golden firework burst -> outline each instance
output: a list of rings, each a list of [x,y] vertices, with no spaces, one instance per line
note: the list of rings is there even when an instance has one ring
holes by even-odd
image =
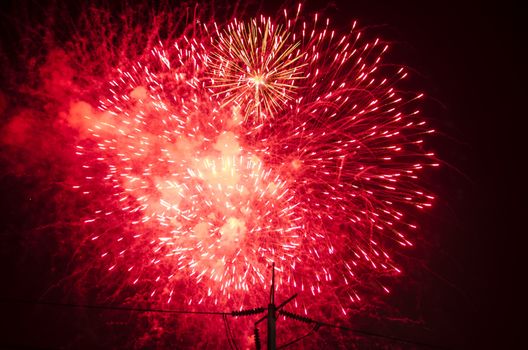
[[[291,38],[286,28],[272,24],[269,18],[261,17],[259,21],[255,19],[248,23],[234,21],[223,31],[217,30],[217,37],[214,41],[214,50],[210,55],[208,64],[211,75],[211,85],[215,95],[223,98],[223,106],[233,103],[239,106],[246,120],[252,119],[258,122],[274,116],[286,107],[289,101],[294,98],[296,86],[295,81],[303,78],[303,67],[306,65],[298,61],[303,56],[299,49],[300,43]]]

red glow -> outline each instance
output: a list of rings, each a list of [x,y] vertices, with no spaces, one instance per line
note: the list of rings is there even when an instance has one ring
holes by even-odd
[[[371,38],[354,23],[352,31],[333,27],[331,21],[319,15],[304,14],[300,8],[273,18],[244,16],[225,22],[215,22],[198,10],[193,23],[170,31],[167,37],[156,34],[158,22],[176,23],[168,10],[141,24],[133,24],[118,33],[105,21],[93,23],[63,48],[51,50],[38,73],[42,83],[36,97],[42,99],[50,133],[34,141],[40,122],[35,111],[19,113],[1,131],[2,143],[27,147],[35,158],[50,159],[66,174],[60,185],[75,193],[70,216],[63,215],[78,236],[67,237],[86,263],[76,266],[75,276],[82,279],[95,270],[104,300],[125,296],[119,300],[191,306],[216,304],[218,308],[254,307],[267,293],[271,262],[276,263],[279,295],[301,294],[292,304],[304,313],[332,306],[332,314],[339,316],[395,291],[389,279],[405,273],[396,256],[413,245],[420,232],[417,218],[432,205],[434,198],[424,187],[423,172],[440,164],[426,144],[433,132],[418,112],[425,94],[402,92],[400,81],[408,76],[405,68],[386,64],[389,47],[382,39]],[[126,46],[149,40],[146,49]]]
[[[374,282],[377,277],[397,275],[402,271],[391,257],[390,250],[413,245],[408,231],[416,227],[404,213],[430,206],[433,197],[420,188],[419,173],[434,165],[434,155],[422,149],[422,136],[430,132],[411,106],[424,95],[407,96],[396,89],[399,80],[408,75],[404,69],[389,69],[381,65],[388,46],[378,39],[366,41],[357,29],[348,35],[338,34],[327,21],[317,23],[317,18],[307,22],[287,16],[281,19],[259,18],[246,26],[242,21],[201,27],[191,39],[185,36],[152,49],[148,55],[110,79],[96,107],[80,101],[71,106],[68,120],[79,129],[82,139],[77,148],[86,175],[73,187],[83,193],[115,204],[97,209],[84,223],[104,226],[110,216],[126,217],[130,225],[110,234],[99,232],[90,239],[101,248],[103,262],[112,272],[129,274],[130,285],[145,277],[150,281],[149,294],[171,302],[175,281],[190,278],[203,287],[188,301],[217,301],[264,288],[270,263],[275,262],[279,271],[279,287],[315,295],[329,291],[329,285],[344,285],[340,292],[353,302],[360,301],[360,293],[374,289],[388,293],[390,289]],[[268,56],[247,58],[259,44]]]

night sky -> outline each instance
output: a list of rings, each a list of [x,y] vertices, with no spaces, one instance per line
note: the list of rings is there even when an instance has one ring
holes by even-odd
[[[414,262],[403,277],[393,283],[394,293],[386,299],[387,304],[401,311],[401,319],[410,318],[418,323],[358,315],[356,319],[362,329],[403,339],[452,349],[515,348],[521,303],[513,291],[520,290],[525,276],[517,253],[527,229],[517,225],[526,211],[524,176],[525,149],[521,132],[526,113],[518,106],[525,96],[520,66],[522,48],[520,10],[506,1],[485,5],[481,2],[340,1],[321,4],[310,0],[304,9],[326,9],[337,27],[356,19],[365,27],[395,44],[389,60],[408,66],[412,71],[411,87],[426,92],[428,99],[423,113],[440,133],[430,142],[445,165],[430,177],[430,188],[439,195],[435,208],[422,217],[422,239],[407,259]],[[58,190],[34,180],[35,174],[15,175],[2,153],[8,150],[0,145],[0,306],[0,348],[29,349],[96,348],[118,348],[127,344],[128,322],[138,321],[127,312],[92,310],[16,303],[12,300],[35,300],[46,294],[47,300],[74,302],[67,291],[47,293],[64,275],[69,264],[68,253],[57,254],[63,238],[53,234],[53,215],[46,199]],[[17,16],[24,6],[14,2],[2,5],[0,12],[0,62],[10,61],[19,42],[9,25],[20,22]],[[367,340],[359,343],[361,348],[412,349],[428,348],[394,341],[377,339],[371,343]],[[31,13],[37,18],[45,18],[45,9],[35,2],[28,2]],[[265,2],[262,12],[272,14],[279,5]],[[3,106],[0,110],[0,127],[7,123]],[[320,346],[330,348],[337,345],[330,340]],[[158,321],[170,327],[171,317]],[[187,343],[176,343],[175,347],[193,347]],[[1,79],[0,92],[10,91],[4,85]],[[172,343],[166,340],[156,345],[162,347]],[[344,348],[352,348],[352,344],[336,344]],[[323,336],[334,337],[335,333],[323,332]],[[34,235],[38,227],[43,233]],[[34,172],[46,170],[34,168]]]

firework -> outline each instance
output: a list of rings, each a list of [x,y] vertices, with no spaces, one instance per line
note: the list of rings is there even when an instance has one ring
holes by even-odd
[[[303,78],[303,69],[306,64],[300,62],[302,54],[299,49],[300,42],[289,34],[288,28],[272,23],[270,18],[261,17],[260,20],[255,19],[247,23],[234,21],[228,25],[226,30],[221,32],[217,30],[215,38],[212,43],[214,50],[210,56],[211,86],[222,101],[223,107],[233,103],[239,106],[245,119],[256,119],[258,123],[265,118],[269,118],[286,108],[288,102],[294,98],[296,81]]]
[[[407,91],[407,69],[391,64],[388,44],[352,23],[350,28],[335,28],[329,19],[295,9],[271,17],[251,15],[238,8],[226,20],[207,7],[157,8],[148,4],[116,9],[84,7],[74,27],[43,25],[44,40],[20,40],[30,46],[13,55],[22,74],[5,68],[12,83],[2,112],[6,116],[0,130],[0,142],[11,171],[33,185],[26,190],[32,202],[49,204],[31,214],[36,228],[29,247],[50,251],[55,261],[70,263],[52,271],[64,271],[48,290],[64,300],[88,304],[111,304],[191,311],[226,311],[251,309],[268,303],[271,266],[275,266],[277,301],[298,294],[287,306],[292,312],[335,323],[351,321],[350,313],[368,316],[394,313],[388,296],[398,275],[410,267],[405,253],[421,236],[418,229],[421,213],[432,205],[435,197],[427,190],[427,169],[439,165],[427,142],[433,132],[419,112],[423,93]],[[130,339],[134,346],[151,347],[147,341],[169,336],[169,345],[225,348],[225,335],[214,316],[179,316],[160,328],[164,316],[150,313],[137,317]],[[246,318],[235,318],[238,344],[252,345]],[[284,320],[279,331],[284,341],[298,336],[298,330]],[[55,243],[42,233],[52,230]]]
[[[302,13],[299,7],[292,15],[286,11],[275,17],[236,15],[237,19],[213,19],[203,10],[180,20],[181,12],[161,11],[157,14],[146,11],[126,12],[118,31],[109,15],[106,21],[88,11],[73,39],[39,60],[37,92],[28,93],[36,107],[11,119],[0,135],[9,148],[22,143],[34,157],[53,164],[49,178],[66,190],[70,202],[58,197],[63,225],[75,223],[61,241],[73,245],[78,261],[73,275],[84,281],[105,301],[160,304],[188,309],[234,309],[259,306],[266,298],[271,264],[275,263],[278,295],[300,294],[291,304],[299,312],[339,316],[378,300],[377,295],[390,292],[391,278],[401,273],[401,253],[416,240],[419,213],[431,206],[435,198],[424,188],[423,171],[438,164],[433,153],[427,149],[427,139],[432,132],[418,112],[423,94],[402,91],[401,81],[407,77],[406,69],[387,64],[388,45],[383,40],[368,36],[354,23],[351,30],[334,29],[330,20]],[[39,136],[47,124],[47,138]],[[98,276],[96,288],[91,277]]]
[[[90,239],[100,250],[101,260],[110,273],[122,272],[130,285],[142,284],[152,299],[170,302],[180,281],[194,279],[195,293],[185,299],[201,303],[208,300],[218,303],[242,297],[249,290],[263,290],[271,262],[280,270],[278,285],[283,292],[300,291],[309,296],[324,294],[344,313],[366,293],[389,290],[381,278],[402,272],[390,255],[393,250],[412,245],[413,211],[430,207],[434,197],[421,188],[419,175],[425,167],[436,166],[434,154],[424,151],[423,139],[430,131],[414,107],[422,94],[410,95],[397,91],[398,82],[408,75],[403,68],[383,67],[382,60],[388,46],[379,39],[365,40],[355,24],[350,34],[342,35],[332,29],[328,20],[292,18],[285,12],[281,19],[266,18],[202,26],[190,40],[185,35],[172,42],[159,45],[125,71],[120,69],[99,99],[97,110],[79,102],[71,108],[70,118],[84,137],[76,149],[86,172],[83,181],[73,187],[104,204],[84,220],[87,225],[105,225],[114,217],[129,224],[118,230],[95,230]]]

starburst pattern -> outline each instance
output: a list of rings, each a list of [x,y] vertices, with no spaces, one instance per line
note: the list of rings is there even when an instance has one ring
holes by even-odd
[[[305,63],[301,63],[301,54],[299,50],[299,43],[283,26],[272,23],[270,18],[261,17],[260,20],[254,19],[248,23],[235,21],[229,24],[225,30],[216,32],[216,37],[212,43],[213,51],[210,57],[210,63],[212,87],[216,95],[221,97],[224,106],[235,103],[241,107],[245,119],[256,119],[258,123],[263,119],[272,117],[284,109],[287,104],[295,96],[296,81],[303,78]]]

